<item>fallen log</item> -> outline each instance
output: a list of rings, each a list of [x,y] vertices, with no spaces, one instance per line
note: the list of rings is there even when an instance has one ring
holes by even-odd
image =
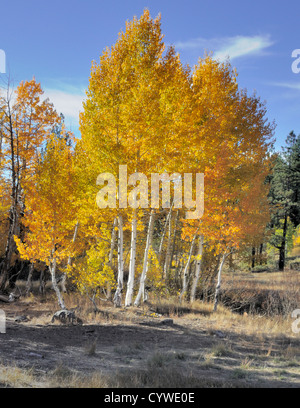
[[[12,301],[11,298],[8,296],[2,295],[0,295],[0,301],[7,303],[12,303],[13,299]]]
[[[10,293],[10,295],[8,296],[4,295],[0,295],[0,301],[4,302],[5,303],[11,303],[13,302],[21,296],[19,295],[15,295],[14,293]]]

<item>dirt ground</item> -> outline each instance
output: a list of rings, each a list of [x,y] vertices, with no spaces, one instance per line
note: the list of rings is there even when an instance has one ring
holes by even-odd
[[[51,322],[52,310],[45,304],[34,302],[27,302],[19,300],[11,304],[0,303],[0,307],[6,312],[7,319],[6,334],[0,334],[0,369],[6,366],[31,370],[39,386],[48,386],[49,377],[59,366],[85,377],[97,373],[112,376],[150,370],[168,370],[180,374],[180,378],[193,378],[191,382],[177,383],[173,386],[254,387],[300,387],[300,337],[279,336],[275,337],[248,335],[232,330],[217,330],[208,318],[208,312],[197,312],[173,316],[164,316],[147,309],[118,310],[107,307],[95,323],[83,320],[83,324],[71,325]],[[20,316],[26,316],[28,321],[15,321]],[[1,377],[0,385],[9,386]],[[163,384],[155,384],[162,387],[167,385]]]

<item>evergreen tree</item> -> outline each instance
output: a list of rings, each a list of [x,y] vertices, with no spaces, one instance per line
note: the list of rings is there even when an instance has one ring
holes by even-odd
[[[279,250],[279,261],[278,266],[280,271],[284,270],[287,239],[287,234],[290,223],[296,228],[300,223],[300,204],[299,200],[300,172],[300,136],[297,137],[292,131],[286,139],[286,147],[284,147],[282,153],[277,156],[270,181],[270,192],[269,194],[272,214],[271,221],[272,237],[271,235],[270,243]]]

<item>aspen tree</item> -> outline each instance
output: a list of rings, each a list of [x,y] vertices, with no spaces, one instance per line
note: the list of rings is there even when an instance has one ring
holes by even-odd
[[[4,290],[9,279],[9,269],[12,262],[12,257],[15,249],[14,235],[20,236],[20,219],[23,214],[25,205],[23,188],[24,184],[31,176],[38,159],[38,154],[52,127],[60,122],[60,118],[55,111],[53,105],[46,99],[42,100],[43,92],[40,84],[34,79],[30,81],[22,81],[13,94],[8,85],[7,92],[0,97],[1,144],[1,162],[5,165],[5,170],[8,175],[6,178],[11,191],[10,195],[9,226],[4,259],[2,266],[0,286],[0,291]]]
[[[72,238],[76,221],[76,209],[74,197],[74,190],[76,185],[74,177],[72,147],[66,144],[65,140],[52,135],[47,144],[46,152],[37,166],[33,177],[25,184],[24,189],[26,196],[26,210],[23,218],[23,222],[26,228],[25,238],[21,241],[17,236],[14,237],[21,256],[31,262],[40,261],[45,262],[49,267],[53,289],[56,293],[59,305],[63,309],[65,309],[65,303],[57,284],[56,279],[57,267],[64,264],[70,256],[74,256],[76,252]]]

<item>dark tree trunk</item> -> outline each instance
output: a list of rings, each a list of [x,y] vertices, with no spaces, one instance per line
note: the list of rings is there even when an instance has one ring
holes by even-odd
[[[6,247],[5,255],[2,267],[0,285],[0,292],[4,292],[6,288],[7,283],[10,277],[9,275],[9,271],[11,266],[11,262],[13,253],[16,249],[16,245],[14,240],[14,236],[16,232],[17,215],[15,210],[13,207],[10,212],[10,221],[8,237]]]
[[[252,259],[251,257],[252,261],[251,267],[254,268],[255,266],[255,257],[256,251],[254,245],[252,248]]]
[[[17,260],[14,265],[9,269],[8,278],[9,285],[8,286],[10,290],[12,290],[16,287],[16,283],[19,276],[23,271],[26,266],[26,262],[18,260]]]
[[[259,255],[259,262],[261,266],[263,263],[263,244],[264,243],[260,244]]]
[[[283,234],[282,241],[281,245],[279,249],[279,269],[280,271],[284,271],[285,261],[285,255],[286,243],[287,225],[287,214],[285,214],[283,229]]]
[[[2,267],[0,285],[0,292],[4,292],[6,288],[7,282],[9,279],[9,270],[11,266],[12,256],[16,250],[16,246],[14,238],[14,235],[18,235],[18,213],[17,209],[18,203],[18,198],[20,186],[18,178],[18,171],[15,160],[16,158],[14,142],[15,138],[14,135],[11,112],[9,108],[9,127],[11,155],[10,159],[11,165],[12,188],[11,193],[12,202],[10,211],[9,216],[9,229],[4,261]]]

